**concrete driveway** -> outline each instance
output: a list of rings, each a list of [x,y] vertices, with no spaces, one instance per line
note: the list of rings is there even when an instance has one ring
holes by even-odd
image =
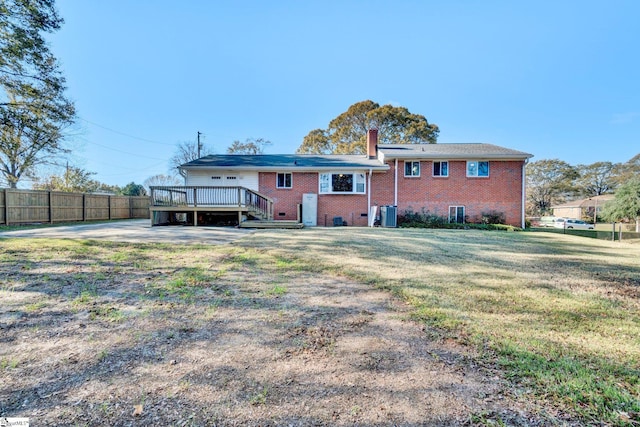
[[[151,227],[149,220],[126,220],[104,223],[98,223],[90,224],[84,223],[77,225],[41,228],[0,232],[0,238],[6,237],[55,238],[98,240],[139,243],[167,243],[190,244],[224,244],[229,243],[255,231],[255,230],[226,227],[161,226]]]

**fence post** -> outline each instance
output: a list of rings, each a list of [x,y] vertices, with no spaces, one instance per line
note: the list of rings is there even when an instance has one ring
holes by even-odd
[[[86,221],[86,216],[87,218],[86,212],[87,208],[86,203],[86,195],[84,192],[82,195],[82,202],[83,206],[82,211],[82,220],[83,222]]]
[[[133,196],[129,196],[129,219],[132,219],[133,217]]]
[[[52,201],[52,191],[48,191],[48,196],[49,214],[49,222],[52,223],[54,222],[53,210]]]
[[[111,197],[109,194],[108,199],[108,220],[111,220]]]
[[[4,190],[4,197],[5,221],[5,225],[9,226],[9,215],[8,196],[8,190],[6,187]]]

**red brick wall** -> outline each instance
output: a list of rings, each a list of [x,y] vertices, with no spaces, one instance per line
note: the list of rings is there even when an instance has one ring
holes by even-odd
[[[522,161],[490,161],[489,177],[466,177],[466,161],[449,161],[449,177],[432,177],[433,161],[422,161],[420,177],[404,177],[404,161],[398,161],[398,209],[400,213],[410,208],[415,212],[427,211],[432,214],[443,216],[448,216],[449,206],[464,206],[466,215],[469,222],[479,222],[483,212],[494,211],[501,212],[505,214],[506,223],[516,226],[521,226],[522,193]]]
[[[274,219],[297,220],[297,205],[302,203],[302,195],[306,193],[319,193],[318,173],[292,173],[292,189],[276,189],[276,172],[260,172],[259,177],[259,193],[274,199]],[[367,195],[330,195],[318,194],[318,210],[317,225],[322,226],[333,226],[333,217],[340,216],[348,225],[367,226],[367,217],[360,216],[367,213]]]
[[[421,161],[421,177],[404,177],[404,161],[400,160],[398,164],[398,212],[401,213],[409,209],[419,213],[423,211],[442,216],[448,216],[449,206],[464,206],[468,222],[479,222],[482,212],[495,211],[504,212],[507,223],[516,226],[521,226],[522,178],[522,161],[490,161],[489,177],[470,178],[466,177],[466,161],[449,161],[449,177],[432,177],[432,161]],[[301,203],[303,193],[318,193],[318,172],[294,173],[292,179],[293,189],[276,189],[276,172],[260,172],[259,177],[259,192],[274,200],[274,219],[297,220],[297,205]],[[350,225],[364,226],[368,224],[367,216],[361,216],[368,213],[367,195],[318,195],[318,215],[317,222],[319,226],[333,226],[333,217],[340,216]],[[373,174],[371,190],[367,187],[371,192],[371,204],[379,206],[394,204],[394,173],[395,160],[387,163],[390,167],[390,171]]]

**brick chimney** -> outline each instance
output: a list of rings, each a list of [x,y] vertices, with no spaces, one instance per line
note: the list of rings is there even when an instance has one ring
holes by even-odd
[[[369,129],[367,135],[367,154],[369,159],[373,159],[377,157],[378,129]]]

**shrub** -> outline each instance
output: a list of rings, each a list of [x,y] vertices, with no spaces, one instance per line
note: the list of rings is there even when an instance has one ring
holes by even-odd
[[[507,221],[504,212],[492,211],[486,212],[481,213],[481,224],[503,224]]]
[[[493,230],[503,230],[512,231],[521,230],[520,228],[509,225],[504,225],[504,213],[498,212],[482,213],[482,223],[478,224],[470,223],[449,223],[447,217],[435,215],[424,209],[420,213],[414,212],[411,208],[398,215],[398,227],[407,228],[430,228],[453,229],[470,229]],[[501,219],[502,223],[498,222],[488,222]]]
[[[423,209],[421,213],[413,212],[410,208],[398,216],[398,227],[417,228],[447,228],[448,224],[447,218],[433,214]]]

